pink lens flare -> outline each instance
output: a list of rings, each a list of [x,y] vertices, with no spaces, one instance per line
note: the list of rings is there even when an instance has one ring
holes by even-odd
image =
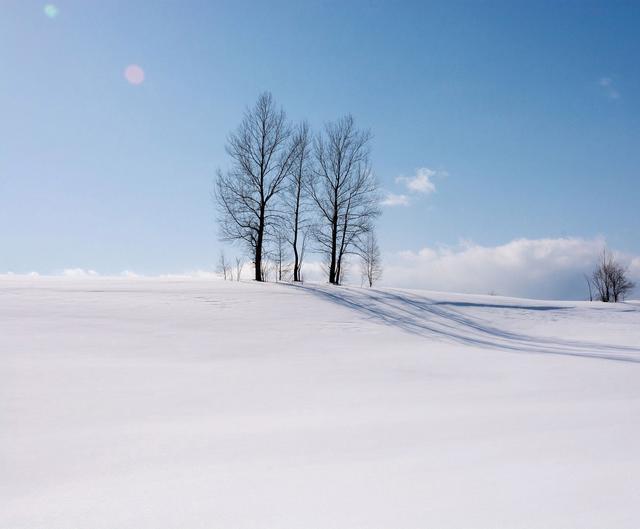
[[[145,78],[145,74],[143,69],[139,66],[135,64],[131,64],[125,68],[124,74],[125,78],[129,83],[134,85],[138,85],[142,84]]]

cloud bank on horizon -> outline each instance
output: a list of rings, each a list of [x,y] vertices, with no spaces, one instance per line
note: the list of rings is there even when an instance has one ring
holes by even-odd
[[[585,239],[574,237],[567,238],[515,239],[505,244],[494,246],[485,246],[468,241],[464,241],[455,246],[425,247],[417,251],[405,251],[384,255],[383,259],[384,271],[380,286],[480,294],[492,294],[526,298],[580,300],[588,299],[588,289],[584,275],[592,272],[607,245],[604,238]],[[614,256],[628,268],[631,279],[640,285],[640,257],[613,251]],[[324,280],[322,263],[309,261],[305,266],[305,279],[315,281]],[[352,261],[346,283],[359,284],[359,264]],[[637,299],[640,295],[639,287],[630,298]]]
[[[604,238],[588,239],[569,237],[568,238],[516,239],[498,246],[483,246],[466,240],[455,246],[424,247],[418,251],[404,251],[384,256],[384,276],[380,286],[480,294],[491,294],[528,298],[582,300],[587,299],[588,292],[584,276],[592,271],[606,245]],[[130,271],[124,271],[119,274],[103,275],[92,269],[70,268],[51,274],[71,279],[95,279],[99,278],[142,279],[153,277],[171,280],[200,279],[208,280],[219,278],[213,270],[199,270],[150,276],[140,275]],[[640,257],[613,251],[614,256],[628,267],[630,277],[640,286]],[[306,281],[325,281],[327,276],[321,261],[307,261],[304,265],[304,277]],[[359,263],[352,262],[345,283],[350,284],[359,284]],[[33,272],[29,274],[0,274],[0,278],[8,279],[25,277],[38,278],[40,274]],[[246,265],[242,276],[247,280],[251,278],[250,268]],[[640,295],[639,287],[631,297],[637,299]]]
[[[492,293],[509,296],[548,299],[587,299],[588,292],[584,275],[591,273],[607,243],[603,238],[585,239],[571,238],[516,239],[505,244],[496,246],[484,246],[466,241],[454,247],[444,246],[433,248],[426,247],[418,251],[401,252],[387,259],[385,270],[385,284],[409,288],[452,291],[483,294]],[[640,256],[627,255],[614,251],[615,257],[628,267],[630,275],[635,282],[640,283]]]

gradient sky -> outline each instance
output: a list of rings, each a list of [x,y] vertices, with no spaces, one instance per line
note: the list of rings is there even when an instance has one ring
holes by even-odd
[[[492,248],[519,238],[605,238],[612,247],[636,256],[640,249],[640,3],[600,2],[265,2],[61,0],[46,8],[43,1],[3,0],[0,15],[0,271],[53,273],[74,266],[111,274],[127,270],[148,274],[213,268],[219,249],[210,194],[217,167],[226,167],[225,138],[260,92],[269,89],[293,120],[307,118],[315,128],[348,112],[373,132],[373,166],[386,192],[407,197],[408,205],[387,206],[379,223],[380,243],[386,254],[469,241]],[[419,169],[426,168],[435,193],[407,188]],[[128,65],[140,65],[144,82],[132,85],[123,74]]]

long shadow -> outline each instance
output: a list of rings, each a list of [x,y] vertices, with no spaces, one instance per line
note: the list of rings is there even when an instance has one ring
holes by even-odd
[[[505,305],[485,303],[464,302],[458,301],[434,301],[433,304],[437,305],[467,307],[496,308],[503,309],[518,309],[523,310],[546,311],[550,311],[565,310],[569,308],[565,306],[530,305]]]
[[[570,307],[548,305],[506,305],[459,302],[445,302],[423,297],[415,297],[406,292],[372,289],[365,292],[347,287],[304,286],[292,285],[293,288],[298,288],[332,302],[352,309],[378,322],[401,329],[412,334],[486,348],[518,352],[529,352],[595,358],[636,363],[640,363],[640,348],[627,346],[611,346],[592,342],[538,337],[513,332],[502,329],[476,318],[471,317],[446,306],[463,307],[483,307],[526,310],[566,310]]]

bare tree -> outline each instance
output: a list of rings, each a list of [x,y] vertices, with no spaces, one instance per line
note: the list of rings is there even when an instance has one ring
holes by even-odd
[[[613,294],[614,302],[624,301],[628,294],[630,294],[634,290],[636,286],[635,282],[631,281],[628,276],[628,270],[617,263],[616,264],[616,271],[615,271],[612,284],[613,284],[612,290]]]
[[[263,251],[266,240],[272,233],[272,229],[278,217],[275,203],[284,186],[296,153],[295,146],[290,142],[291,130],[283,110],[278,109],[270,93],[266,92],[261,95],[253,108],[247,110],[238,129],[229,135],[226,149],[232,160],[232,168],[226,172],[218,171],[215,196],[219,209],[220,234],[224,240],[243,242],[251,253],[255,268],[255,281],[263,281]]]
[[[267,257],[266,256],[262,259],[261,264],[261,269],[262,281],[267,282],[269,281],[269,277],[271,268],[271,264]]]
[[[315,174],[309,185],[310,196],[318,211],[320,220],[313,232],[320,252],[324,254],[328,263],[329,283],[340,284],[344,256],[353,252],[359,240],[372,229],[372,221],[380,214],[377,184],[372,174],[369,161],[369,143],[371,136],[369,132],[357,129],[352,116],[347,116],[337,121],[326,125],[323,134],[319,135],[314,142]]]
[[[363,280],[367,283],[369,287],[373,286],[375,282],[381,279],[383,270],[382,267],[381,256],[374,230],[367,233],[361,246],[361,250],[360,254],[361,260],[361,275]]]
[[[236,281],[240,281],[243,267],[244,267],[244,260],[240,257],[236,257],[235,260],[236,277]]]
[[[273,273],[277,281],[277,266],[275,262],[270,259],[268,255],[266,255],[262,262],[262,267],[263,281],[268,282],[272,274]]]
[[[589,301],[592,302],[593,300],[593,295],[592,282],[590,277],[586,274],[584,274],[584,277],[588,287],[589,293]]]
[[[284,205],[285,215],[284,219],[285,229],[293,255],[293,282],[301,281],[301,273],[307,234],[309,226],[308,197],[308,188],[313,175],[311,164],[311,145],[309,128],[308,123],[304,122],[299,125],[292,140],[296,150],[292,166]]]
[[[283,229],[279,229],[274,236],[274,242],[272,254],[275,273],[275,279],[280,282],[286,279],[289,271],[287,262],[288,258],[287,251],[288,242]]]
[[[231,269],[230,265],[227,261],[223,250],[220,251],[218,266],[218,272],[223,275],[224,280],[227,280],[230,276],[232,280],[231,273]]]
[[[617,302],[624,299],[626,295],[633,291],[635,285],[628,277],[627,269],[613,258],[605,249],[603,252],[601,260],[592,274],[591,279],[591,283],[597,292],[600,301],[607,302]]]

